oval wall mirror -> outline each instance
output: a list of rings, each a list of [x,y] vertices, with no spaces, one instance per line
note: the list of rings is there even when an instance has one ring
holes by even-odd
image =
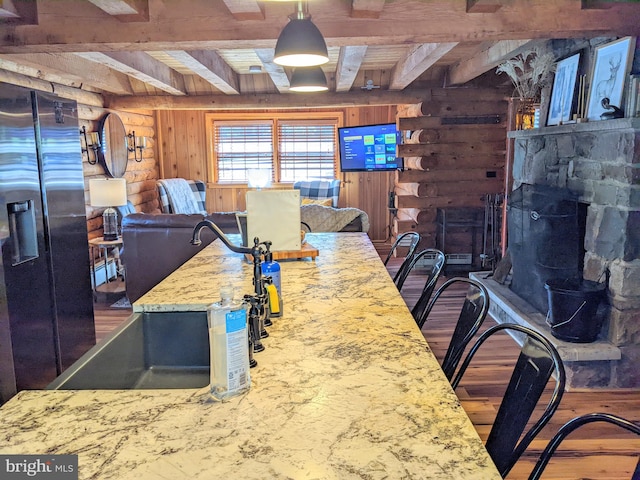
[[[128,152],[127,137],[124,125],[120,117],[114,113],[109,113],[103,119],[100,126],[101,154],[103,164],[107,174],[114,178],[118,178],[123,177],[127,169],[128,157]]]

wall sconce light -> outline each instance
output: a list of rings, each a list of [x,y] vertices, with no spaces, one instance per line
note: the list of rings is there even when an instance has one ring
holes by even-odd
[[[97,132],[91,132],[87,133],[85,125],[83,125],[80,131],[84,138],[84,142],[85,146],[82,150],[82,153],[87,153],[87,160],[89,164],[94,165],[98,162],[98,151],[101,146],[99,135]],[[91,156],[89,153],[89,149],[93,150],[93,159],[92,161]]]
[[[281,32],[276,44],[273,62],[277,64],[285,66],[298,67],[317,66],[329,62],[327,47],[324,39],[318,28],[311,22],[311,18],[308,12],[306,0],[304,1],[298,1],[296,12],[289,17],[290,21]]]
[[[147,145],[147,138],[143,136],[136,136],[134,131],[133,131],[127,135],[129,140],[128,151],[134,153],[134,160],[139,163],[143,161],[142,152],[146,147]],[[136,150],[140,150],[139,159]]]
[[[326,77],[323,71],[320,67],[303,67],[301,68],[294,68],[292,75],[289,90],[296,92],[314,92],[327,91],[328,87]]]

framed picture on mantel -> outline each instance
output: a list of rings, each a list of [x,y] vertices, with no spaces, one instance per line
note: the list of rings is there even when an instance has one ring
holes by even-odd
[[[571,120],[571,115],[574,98],[577,75],[580,58],[580,52],[557,63],[555,75],[552,90],[547,123],[548,126],[557,125]]]
[[[608,99],[609,105],[624,109],[623,100],[623,93],[625,89],[625,81],[628,75],[635,46],[635,37],[625,37],[618,40],[596,47],[592,70],[587,111],[587,117],[590,121],[600,120],[603,113],[613,111],[603,107],[602,102],[604,98]]]

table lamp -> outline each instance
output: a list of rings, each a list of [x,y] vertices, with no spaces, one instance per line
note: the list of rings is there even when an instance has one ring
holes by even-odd
[[[89,179],[90,201],[91,207],[107,207],[103,213],[103,236],[104,240],[111,241],[118,239],[118,234],[117,211],[114,207],[127,205],[127,200],[126,180],[122,178],[105,178],[101,179]]]

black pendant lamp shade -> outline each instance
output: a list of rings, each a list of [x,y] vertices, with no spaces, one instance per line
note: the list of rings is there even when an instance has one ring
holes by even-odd
[[[328,90],[328,87],[326,77],[323,71],[320,67],[298,67],[300,68],[295,68],[292,74],[289,90],[296,92],[319,92]]]
[[[296,14],[292,16],[289,22],[282,31],[276,43],[274,58],[274,63],[285,66],[298,67],[317,66],[325,63],[329,61],[327,47],[321,32],[318,29],[311,21],[309,16],[302,7],[302,2],[299,2]]]

